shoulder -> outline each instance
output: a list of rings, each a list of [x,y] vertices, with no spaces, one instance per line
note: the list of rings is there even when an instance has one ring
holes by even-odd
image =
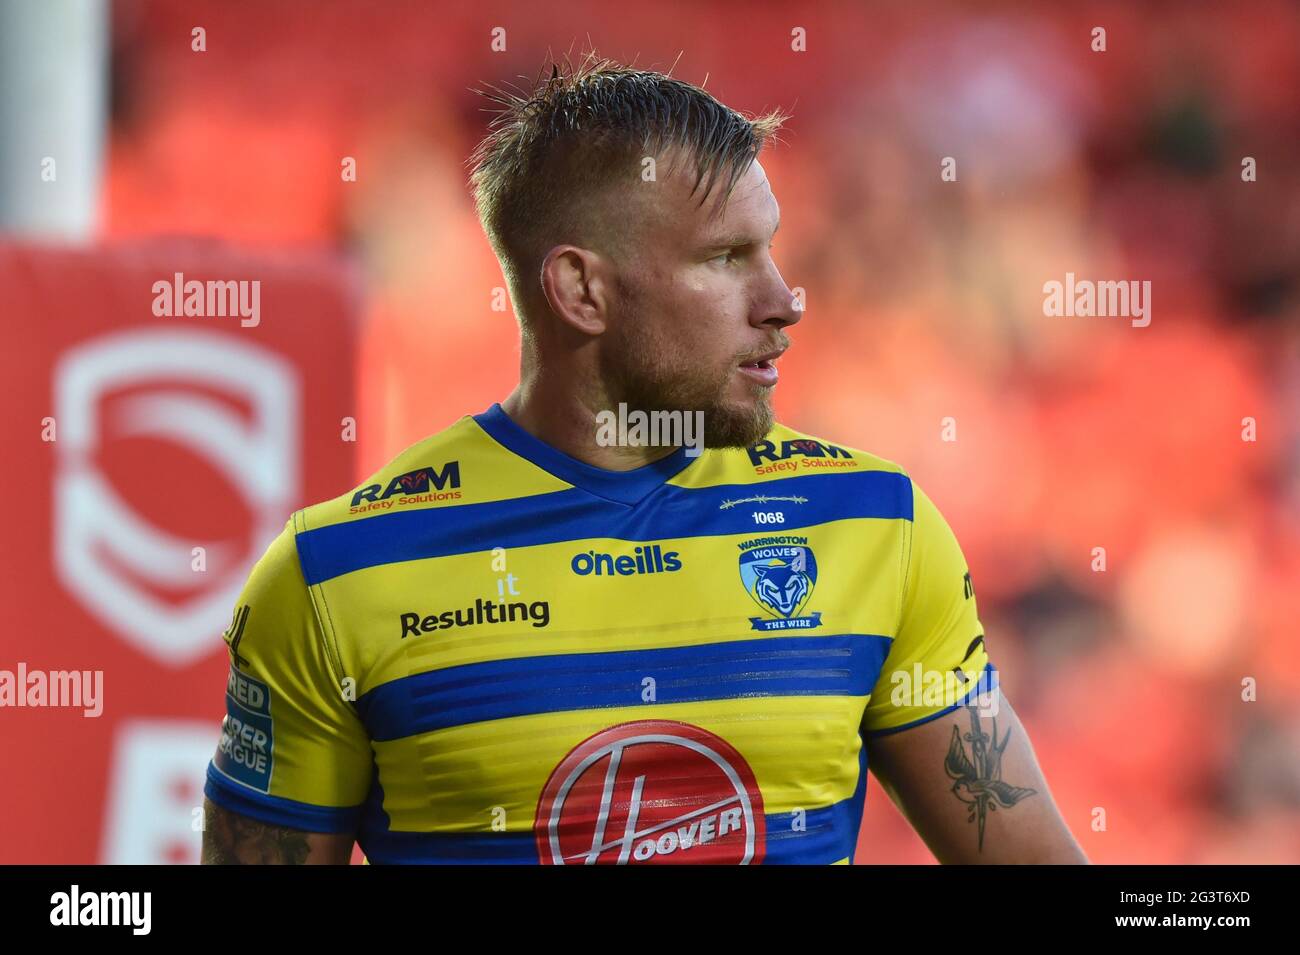
[[[839,441],[799,431],[785,424],[777,423],[763,441],[748,449],[751,460],[755,463],[771,460],[788,460],[796,457],[805,460],[824,460],[829,469],[845,471],[878,471],[906,476],[903,467],[895,462]]]
[[[894,461],[834,439],[801,431],[777,422],[762,440],[746,448],[709,450],[707,466],[692,474],[690,468],[682,477],[702,486],[712,484],[756,484],[790,479],[843,480],[845,491],[857,486],[869,487],[899,499],[900,505],[911,500],[911,479],[903,467]]]
[[[296,533],[394,512],[415,505],[434,503],[450,503],[461,499],[465,471],[491,450],[484,434],[475,426],[471,416],[466,415],[448,427],[411,445],[355,486],[334,498],[305,507],[293,514],[291,523]]]

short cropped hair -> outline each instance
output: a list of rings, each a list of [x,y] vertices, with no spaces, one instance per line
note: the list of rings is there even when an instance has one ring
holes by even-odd
[[[662,157],[672,148],[695,168],[692,195],[701,190],[702,203],[719,181],[724,187],[720,209],[760,151],[789,117],[777,110],[752,118],[726,106],[700,87],[659,72],[628,68],[590,53],[575,66],[568,60],[552,63],[549,77],[543,72],[531,91],[489,85],[476,91],[496,105],[488,133],[470,156],[470,183],[481,222],[519,305],[520,277],[540,267],[542,255],[561,241],[585,247],[619,241],[622,221],[599,221],[600,198],[641,178],[643,157]]]

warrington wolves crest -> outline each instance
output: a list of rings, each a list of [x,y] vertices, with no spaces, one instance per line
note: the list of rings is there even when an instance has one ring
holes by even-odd
[[[748,594],[768,616],[750,618],[753,629],[763,631],[810,628],[820,626],[820,612],[800,616],[811,597],[817,577],[816,561],[806,537],[775,537],[742,542],[739,563],[740,575]]]

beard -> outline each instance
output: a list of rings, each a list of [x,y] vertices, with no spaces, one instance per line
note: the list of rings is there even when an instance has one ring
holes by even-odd
[[[770,403],[772,388],[749,382],[745,383],[753,399],[742,404],[727,403],[726,395],[738,365],[746,356],[736,356],[719,368],[705,368],[677,340],[662,335],[625,300],[617,335],[601,353],[601,369],[607,395],[614,408],[623,401],[629,409],[650,412],[703,412],[705,448],[746,448],[765,438],[776,420]]]

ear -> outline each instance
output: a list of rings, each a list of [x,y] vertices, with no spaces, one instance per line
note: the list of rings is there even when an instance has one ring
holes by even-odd
[[[571,245],[559,245],[551,249],[543,260],[540,278],[543,291],[551,311],[561,322],[586,335],[600,335],[606,330],[610,285],[607,274],[610,264],[597,252]]]

